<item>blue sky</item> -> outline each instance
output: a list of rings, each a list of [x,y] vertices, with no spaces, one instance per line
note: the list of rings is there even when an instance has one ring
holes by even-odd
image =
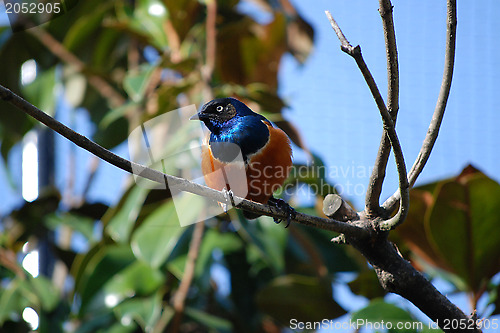
[[[372,167],[380,140],[382,128],[378,110],[362,77],[353,60],[339,49],[339,43],[323,11],[329,9],[352,45],[360,45],[365,59],[385,99],[387,88],[385,48],[377,1],[313,1],[297,0],[293,2],[305,18],[314,26],[316,34],[315,49],[304,66],[298,65],[290,55],[283,60],[280,78],[280,93],[288,102],[291,108],[285,114],[300,130],[310,148],[324,158],[326,164],[335,170],[343,170],[346,177],[341,174],[333,180],[347,191],[349,182],[354,185],[344,195],[353,200],[359,210],[364,203],[364,192],[369,176],[368,170]],[[499,71],[497,63],[500,46],[500,24],[493,13],[500,13],[500,3],[496,1],[468,1],[458,2],[457,50],[454,77],[449,101],[439,138],[426,168],[418,180],[420,184],[458,174],[469,162],[496,180],[500,179],[500,157],[498,145],[500,134],[497,129],[500,124],[499,101]],[[394,17],[398,47],[400,75],[400,107],[397,129],[409,169],[418,154],[434,109],[442,78],[444,58],[446,1],[394,1]],[[390,161],[382,201],[391,195],[397,187],[397,176],[393,160]]]

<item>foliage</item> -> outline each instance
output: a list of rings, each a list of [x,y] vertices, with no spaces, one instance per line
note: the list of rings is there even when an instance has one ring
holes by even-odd
[[[479,299],[486,291],[494,291],[497,287],[490,284],[492,279],[500,270],[500,235],[494,231],[500,224],[500,219],[494,212],[496,208],[500,206],[500,184],[473,167],[469,165],[456,177],[417,187],[411,191],[411,207],[408,219],[397,231],[397,235],[401,238],[412,252],[418,255],[419,260],[431,265],[436,268],[461,291],[466,291],[469,295],[472,303],[475,308]],[[418,260],[415,264],[422,268]]]
[[[311,27],[287,1],[266,1],[222,0],[217,2],[216,43],[213,73],[209,79],[205,73],[211,58],[205,47],[211,35],[206,13],[211,1],[183,0],[157,0],[117,1],[88,0],[71,3],[68,11],[40,27],[13,33],[6,26],[0,30],[0,61],[9,66],[0,66],[0,82],[52,115],[63,100],[71,105],[71,111],[81,108],[87,111],[94,128],[91,138],[107,148],[113,148],[124,142],[131,131],[140,124],[186,104],[201,105],[207,87],[217,96],[233,95],[243,99],[283,128],[298,147],[308,151],[294,126],[283,119],[281,113],[286,104],[277,94],[279,62],[285,53],[290,53],[302,64],[311,51],[314,35]],[[169,191],[141,188],[130,181],[116,205],[87,201],[85,194],[69,203],[64,199],[78,195],[64,189],[46,188],[35,202],[25,203],[2,218],[0,245],[0,323],[7,331],[24,331],[28,329],[20,314],[29,305],[40,315],[40,331],[112,332],[161,331],[171,326],[175,312],[173,300],[183,279],[194,226],[181,227]],[[266,217],[247,222],[239,212],[231,211],[207,222],[187,299],[181,330],[186,331],[230,332],[277,331],[288,326],[291,318],[306,321],[337,318],[345,313],[332,289],[340,272],[354,273],[356,277],[349,285],[352,292],[372,300],[367,307],[351,315],[353,319],[416,320],[409,312],[379,299],[385,295],[371,269],[350,248],[330,243],[332,235],[326,232],[294,225],[286,231]],[[477,171],[418,188],[412,192],[412,206],[409,219],[398,231],[401,247],[447,272],[438,271],[476,299],[487,291],[498,305],[498,286],[491,284],[491,278],[498,270],[498,243],[492,231],[499,223],[491,213],[497,202],[498,184]],[[2,157],[8,162],[10,150],[31,130],[39,128],[36,123],[3,102],[0,108],[0,136]],[[52,279],[42,275],[34,278],[19,265],[25,244],[45,244],[59,269]],[[289,179],[286,185],[305,184],[318,186],[318,203],[334,189],[324,175],[311,172]],[[20,72],[22,65],[31,58],[36,61],[38,74],[31,84],[22,85]],[[183,127],[170,129],[166,151],[176,145],[183,132],[190,132]],[[264,24],[243,9],[253,4],[253,11],[269,19]],[[67,245],[72,236],[81,239],[85,245],[76,248]],[[186,209],[197,215],[202,207],[188,201]],[[317,207],[297,207],[301,211],[321,215]],[[47,32],[56,39],[50,40],[35,31]],[[311,154],[317,167],[323,163],[318,156]],[[88,170],[89,186],[97,186]],[[458,232],[448,239],[450,225]],[[479,242],[487,232],[491,237],[488,242]],[[458,252],[453,245],[469,243]],[[171,173],[181,173],[170,165]],[[478,234],[468,233],[472,227]]]

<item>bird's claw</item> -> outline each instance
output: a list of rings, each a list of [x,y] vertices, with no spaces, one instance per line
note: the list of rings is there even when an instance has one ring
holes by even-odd
[[[290,224],[292,219],[296,217],[297,213],[294,208],[291,207],[288,203],[281,199],[277,199],[273,197],[269,200],[268,204],[272,205],[281,210],[285,212],[286,212],[287,217],[286,219],[287,223],[285,227],[286,228],[288,228]],[[277,218],[273,217],[274,222],[278,224],[282,222],[282,219]]]
[[[225,188],[223,188],[221,192],[222,192],[225,199],[226,199],[226,203],[222,203],[223,208],[226,214],[228,210],[227,208],[228,204],[227,205],[228,200],[231,204],[233,208],[234,207],[236,206],[234,200],[234,194],[232,190],[228,190]]]

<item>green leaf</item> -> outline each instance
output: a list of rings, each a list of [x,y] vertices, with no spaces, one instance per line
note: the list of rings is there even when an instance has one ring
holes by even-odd
[[[168,46],[168,39],[163,25],[168,16],[168,10],[162,2],[157,0],[141,0],[136,2],[135,8],[131,8],[128,6],[120,3],[116,6],[117,22],[115,23],[117,27],[125,28],[131,33],[140,35],[147,39],[150,44],[161,50],[165,50]]]
[[[426,213],[434,202],[433,192],[435,187],[426,189],[423,187],[418,187],[410,190],[410,200],[411,204],[409,208],[408,216],[405,222],[398,227],[395,231],[399,237],[401,237],[409,248],[412,251],[427,262],[437,267],[451,271],[451,269],[448,264],[440,255],[430,242],[425,227],[425,221]]]
[[[106,327],[105,332],[108,333],[131,333],[136,332],[139,330],[138,325],[134,322],[128,323],[126,319],[125,323],[126,325],[125,325],[120,322],[118,322],[114,324],[110,327]],[[91,330],[90,329],[89,333],[93,333],[95,331]],[[81,332],[76,332],[79,333]]]
[[[140,105],[140,103],[134,102],[128,102],[107,112],[106,114],[99,123],[99,127],[103,129],[105,129],[109,126],[114,122],[125,116],[131,111],[138,108]]]
[[[223,333],[228,333],[233,332],[231,322],[227,320],[207,313],[199,310],[192,307],[186,307],[185,312],[186,316],[187,316],[198,322],[204,326],[208,328],[214,329],[218,332]]]
[[[268,285],[264,287],[257,293],[256,300],[260,309],[282,323],[289,323],[291,319],[295,319],[299,321],[320,321],[326,318],[333,319],[345,314],[345,310],[340,307],[332,298],[332,291],[330,282],[311,277],[296,275],[279,276],[271,281]]]
[[[93,314],[81,322],[81,323],[74,333],[89,333],[100,332],[103,328],[107,328],[111,325],[112,328],[109,330],[117,333],[121,333],[130,332],[130,330],[126,330],[130,327],[134,328],[135,325],[126,326],[126,327],[119,324],[112,325],[112,324],[115,320],[114,316],[112,311],[100,311],[100,312]],[[109,331],[106,329],[106,333]]]
[[[276,113],[280,114],[283,108],[287,106],[282,99],[278,94],[276,90],[263,83],[257,82],[255,83],[251,83],[247,85],[244,91],[245,95],[244,96],[258,103],[261,108],[261,112],[266,113],[267,118],[272,121],[279,120],[283,120],[283,117],[278,117],[281,119],[271,119]]]
[[[212,229],[207,229],[204,234],[195,268],[195,277],[204,279],[206,277],[208,283],[209,281],[210,268],[213,262],[213,258],[212,256],[215,249],[221,250],[224,255],[240,249],[244,246],[244,242],[235,233],[229,232],[222,232]],[[184,272],[188,249],[186,248],[183,254],[179,254],[174,258],[168,260],[168,270],[181,281]]]
[[[385,290],[381,287],[380,283],[377,278],[375,271],[366,269],[358,275],[356,279],[348,283],[348,285],[352,292],[357,295],[361,295],[370,299],[382,297],[386,294]]]
[[[435,201],[427,216],[426,227],[431,243],[456,274],[466,281],[471,291],[480,294],[483,286],[500,270],[500,263],[498,259],[500,255],[500,217],[496,212],[500,204],[500,185],[482,173],[477,171],[470,172],[466,171],[456,179],[441,182],[436,189]]]
[[[129,240],[130,234],[142,208],[144,201],[149,191],[150,190],[137,186],[132,186],[122,198],[116,207],[108,211],[103,218],[103,222],[106,224],[105,229],[114,241],[121,243],[127,242]]]
[[[282,188],[287,188],[287,186],[293,186],[302,183],[311,185],[318,189],[318,195],[321,197],[325,197],[326,195],[336,193],[335,189],[328,179],[326,173],[327,168],[326,168],[324,163],[320,157],[311,153],[313,161],[310,165],[294,163],[293,167],[288,178]],[[278,126],[285,130],[289,123],[287,122],[278,122]],[[289,132],[286,133],[293,138]],[[300,137],[296,140],[301,140]]]
[[[411,203],[407,221],[395,230],[398,234],[408,245],[413,252],[426,262],[441,269],[436,271],[444,278],[452,283],[460,290],[465,290],[473,293],[478,300],[488,282],[500,269],[500,216],[495,212],[500,205],[500,184],[485,175],[473,167],[469,165],[455,178],[443,180],[415,188],[410,192]]]
[[[240,219],[242,228],[238,228],[238,232],[242,238],[248,242],[249,260],[254,262],[257,261],[262,260],[273,269],[275,273],[283,272],[285,266],[284,255],[288,234],[286,229],[277,227],[270,217],[262,217],[250,222],[245,219]]]
[[[311,25],[298,15],[295,15],[287,24],[287,38],[288,48],[290,52],[295,58],[298,62],[299,61],[302,65],[306,60],[313,48],[314,38],[314,31]]]
[[[55,230],[58,226],[63,225],[69,226],[72,229],[82,234],[86,239],[90,241],[94,240],[94,220],[91,218],[85,217],[70,213],[66,213],[58,214],[54,213],[49,215],[45,219],[47,226],[53,230]]]
[[[119,117],[107,127],[104,130],[99,127],[93,137],[94,141],[99,144],[108,149],[110,149],[120,144],[128,138],[128,130],[129,124],[128,120],[124,117]],[[92,111],[93,114],[96,111]]]
[[[422,329],[420,332],[421,333],[433,333],[444,332],[441,329],[437,328],[432,328],[427,325],[426,325],[422,323],[423,328]]]
[[[179,106],[178,101],[178,97],[180,94],[187,93],[197,84],[197,81],[190,79],[182,79],[172,82],[163,82],[161,86],[155,91],[155,96],[157,100],[158,107],[157,108],[158,113],[156,115],[165,113],[178,108]]]
[[[144,94],[149,83],[151,76],[156,68],[156,66],[148,64],[144,64],[136,71],[129,71],[124,79],[123,86],[125,90],[131,99],[135,102],[139,102],[144,98]]]
[[[83,316],[89,304],[98,293],[103,293],[103,287],[113,276],[134,262],[135,259],[129,247],[124,245],[98,245],[95,249],[90,251],[82,260],[80,267],[81,273],[77,273],[77,278],[75,282],[75,291],[81,296],[81,302],[79,315]]]
[[[181,280],[183,276],[184,272],[185,265],[187,260],[187,254],[183,255],[179,255],[174,258],[169,260],[167,264],[167,268],[169,272],[173,274],[177,279]]]
[[[382,299],[377,299],[370,302],[368,306],[352,314],[351,319],[353,321],[368,327],[376,327],[375,325],[379,324],[383,321],[388,328],[387,323],[391,323],[392,327],[391,332],[415,332],[415,330],[396,329],[397,323],[410,323],[416,321],[408,312],[392,304],[386,302]]]
[[[75,72],[74,68],[70,67],[66,67],[64,70],[64,97],[67,102],[74,108],[80,106],[83,101],[87,87],[87,81],[85,76],[80,73]]]
[[[169,255],[182,231],[179,221],[177,217],[175,207],[172,201],[168,201],[149,215],[137,229],[132,236],[131,245],[133,251],[136,257],[149,263],[151,266],[156,268],[163,264]]]
[[[53,311],[57,305],[59,301],[59,292],[55,287],[50,280],[43,276],[40,275],[35,278],[31,277],[28,279],[31,291],[36,294],[39,300],[41,307],[44,311],[49,312]]]
[[[110,2],[102,2],[98,5],[93,7],[93,11],[85,15],[80,16],[70,27],[64,37],[63,44],[67,49],[74,52],[74,51],[87,45],[89,40],[95,38],[98,31],[102,24],[105,14],[112,8],[113,4]]]
[[[105,71],[114,69],[118,64],[119,59],[114,58],[109,56],[110,52],[115,52],[116,47],[123,36],[121,32],[111,28],[109,29],[103,29],[97,37],[96,35],[97,40],[96,41],[95,48],[92,55],[92,65]]]
[[[338,244],[332,244],[331,240],[332,236],[331,232],[303,226],[297,226],[298,231],[292,233],[287,246],[287,270],[297,273],[304,274],[308,273],[313,275],[317,274],[315,264],[319,264],[323,265],[327,268],[329,273],[358,271],[360,267],[351,255],[346,251],[346,247]],[[308,212],[307,213],[312,214],[315,212]]]
[[[3,33],[1,37],[0,62],[4,66],[0,66],[0,81],[3,86],[7,87],[17,94],[21,94],[20,88],[21,82],[20,71],[23,63],[30,59],[35,59],[37,62],[43,53],[43,47],[34,37],[24,33],[11,33],[10,31]],[[27,132],[32,129],[36,122],[18,109],[7,102],[0,101],[0,131],[1,153],[3,158],[7,161],[9,151],[16,143],[20,141]]]
[[[12,313],[21,313],[25,307],[30,305],[29,300],[22,294],[21,285],[26,282],[19,279],[14,279],[4,287],[0,288],[0,325],[10,318]]]
[[[53,284],[46,277],[40,276],[34,278],[30,275],[28,275],[27,279],[23,280],[16,278],[4,288],[0,289],[0,324],[1,324],[12,316],[12,314],[19,314],[28,306],[32,307],[38,311],[42,311],[46,313],[52,312],[58,304],[60,295]]]
[[[197,258],[195,273],[197,277],[201,276],[204,272],[208,272],[212,257],[214,249],[219,249],[225,254],[237,250],[241,249],[244,245],[242,241],[236,234],[229,232],[224,232],[224,233],[211,229],[210,229],[205,232],[202,243],[200,249],[198,259]]]
[[[140,325],[144,332],[148,332],[152,330],[161,313],[162,305],[161,293],[157,293],[147,298],[136,298],[128,299],[116,306],[113,310],[117,318],[120,318],[121,322],[130,322],[133,320]]]
[[[28,85],[22,86],[22,90],[25,97],[28,101],[42,110],[46,113],[53,116],[55,111],[55,100],[56,96],[55,89],[56,79],[56,75],[55,66],[51,69],[40,73],[38,73],[34,81]],[[37,71],[40,69],[37,67]]]
[[[131,295],[144,296],[150,295],[157,290],[164,282],[164,276],[158,269],[154,269],[144,262],[140,261],[134,261],[132,264],[116,274],[109,280],[105,287],[105,292],[108,294],[112,294],[123,299]]]

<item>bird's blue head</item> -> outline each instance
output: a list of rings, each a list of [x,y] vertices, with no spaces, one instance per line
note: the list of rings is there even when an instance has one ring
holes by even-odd
[[[219,98],[206,103],[197,114],[190,118],[193,120],[198,120],[203,121],[211,133],[210,142],[214,155],[220,159],[225,160],[230,160],[230,158],[223,156],[223,152],[228,150],[228,146],[221,143],[232,143],[237,145],[241,151],[246,162],[247,156],[256,152],[266,144],[270,135],[268,128],[265,124],[266,118],[254,112],[243,103],[236,99],[232,98]]]
[[[226,98],[221,98],[215,99],[205,104],[197,114],[191,117],[192,120],[200,120],[204,122],[207,127],[213,134],[217,135],[224,131],[224,130],[234,126],[233,123],[236,118],[247,116],[259,116],[255,113],[243,103],[235,98],[228,97]]]

